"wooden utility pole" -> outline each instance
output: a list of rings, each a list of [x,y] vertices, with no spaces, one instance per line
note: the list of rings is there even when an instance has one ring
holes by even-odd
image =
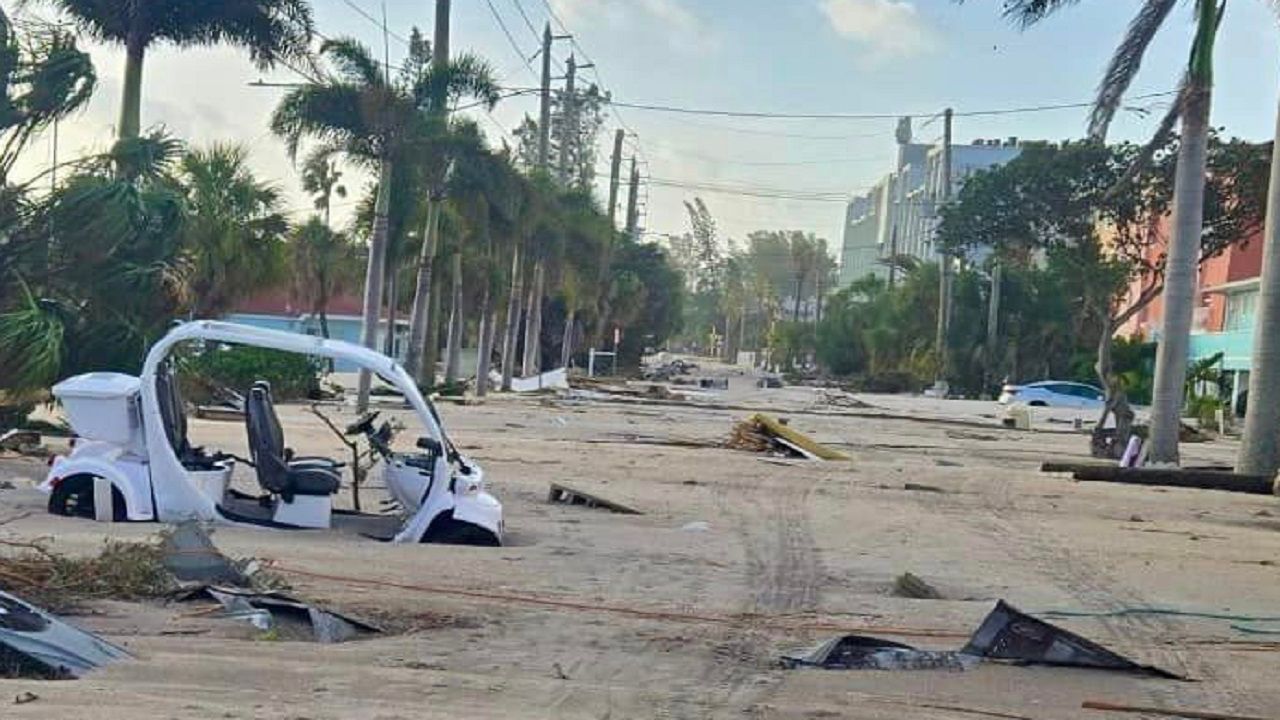
[[[550,93],[551,75],[551,48],[553,37],[549,21],[544,28],[542,48],[542,66],[540,98],[539,134],[538,157],[538,168],[544,172],[548,170],[550,149],[551,97]]]
[[[566,68],[564,98],[562,105],[562,119],[563,127],[561,133],[559,149],[559,171],[561,184],[566,188],[570,186],[572,175],[572,162],[574,146],[576,139],[575,123],[576,107],[576,77],[577,67],[575,57],[571,54],[566,63]]]
[[[618,200],[623,146],[625,135],[624,130],[618,129],[615,134],[611,165],[609,192],[609,201],[607,213],[611,230],[615,229],[616,209]]]
[[[951,267],[952,257],[938,246],[939,270],[939,293],[937,327],[935,346],[937,357],[937,371],[935,379],[935,387],[942,391],[948,375],[948,351],[947,347],[951,310]],[[948,204],[951,197],[952,171],[952,131],[953,111],[948,107],[944,112],[944,125],[943,144],[941,156],[941,186],[938,202],[940,206]]]
[[[629,190],[625,232],[629,238],[636,241],[638,230],[638,208],[639,174],[635,156],[631,157],[630,177],[630,185]]]

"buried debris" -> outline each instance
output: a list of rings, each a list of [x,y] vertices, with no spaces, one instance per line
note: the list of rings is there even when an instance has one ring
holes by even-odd
[[[1192,468],[1130,468],[1111,466],[1082,466],[1074,470],[1073,479],[1081,481],[1091,481],[1154,486],[1204,489],[1263,495],[1271,495],[1274,491],[1271,477],[1242,475],[1225,470]]]
[[[1073,633],[1023,613],[1001,600],[960,651],[925,651],[897,643],[864,636],[850,635],[829,640],[805,653],[782,656],[783,667],[793,668],[803,666],[833,669],[967,669],[982,661],[990,661],[1110,670],[1181,680],[1185,678],[1153,666],[1141,665]]]
[[[929,599],[933,600],[942,599],[943,595],[935,588],[927,582],[910,572],[906,572],[896,578],[893,587],[893,596],[916,599]]]
[[[1193,710],[1161,707],[1124,705],[1101,701],[1089,700],[1081,704],[1082,709],[1096,710],[1120,713],[1129,713],[1180,718],[1186,718],[1192,720],[1266,720],[1261,717]]]
[[[850,456],[816,442],[807,436],[787,426],[783,421],[761,413],[757,413],[735,425],[729,439],[725,442],[726,447],[755,452],[776,452],[787,455],[812,459],[843,461],[851,460]]]
[[[551,482],[548,498],[548,502],[572,505],[580,505],[590,508],[600,507],[619,514],[642,515],[641,511],[559,483]]]
[[[312,639],[320,643],[335,643],[344,642],[364,635],[382,633],[381,628],[327,609],[323,609],[277,592],[259,592],[236,588],[205,586],[187,595],[184,599],[211,598],[223,606],[226,617],[247,621],[259,630],[269,632],[282,639]]]
[[[0,591],[0,678],[59,679],[78,678],[90,670],[111,662],[129,657],[126,651],[92,634],[75,627],[9,593]]]

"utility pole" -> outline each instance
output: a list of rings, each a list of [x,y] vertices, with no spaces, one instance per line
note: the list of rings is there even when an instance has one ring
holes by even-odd
[[[575,56],[571,53],[566,63],[565,92],[562,110],[564,127],[560,138],[559,157],[559,172],[562,185],[566,187],[570,186],[572,151],[575,138],[576,90],[576,74],[577,68]]]
[[[616,210],[618,199],[623,146],[625,134],[624,129],[618,129],[615,134],[611,165],[608,212],[607,213],[611,230],[615,229]]]
[[[551,118],[550,95],[551,71],[551,48],[553,37],[549,21],[544,28],[542,48],[542,67],[540,101],[538,164],[539,169],[545,173],[548,169],[550,146],[550,126]]]
[[[1001,301],[1003,266],[998,257],[994,262],[992,271],[985,344],[986,368],[984,375],[987,381],[985,385],[989,388],[991,379],[999,368],[999,359],[997,351],[997,345],[999,338],[999,317]]]
[[[630,176],[630,182],[626,220],[626,227],[625,231],[628,237],[635,241],[638,228],[638,207],[639,173],[634,155],[631,159]]]
[[[937,356],[937,371],[935,379],[935,389],[945,395],[948,372],[948,355],[947,342],[951,311],[951,265],[952,259],[942,248],[938,246],[939,268],[939,293],[937,327],[935,342],[935,349]],[[939,200],[940,205],[948,204],[951,197],[952,169],[952,132],[953,110],[949,107],[944,112],[944,123],[943,146],[941,156],[941,190]]]

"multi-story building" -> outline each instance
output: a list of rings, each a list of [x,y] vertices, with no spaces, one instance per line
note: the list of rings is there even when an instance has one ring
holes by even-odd
[[[845,286],[868,275],[888,277],[890,258],[908,256],[923,261],[935,261],[934,235],[938,221],[937,206],[943,195],[943,149],[941,145],[913,142],[910,118],[904,118],[899,124],[897,133],[898,149],[894,170],[875,184],[868,193],[853,198],[847,206],[842,245],[840,283]],[[976,140],[970,145],[951,145],[951,191],[954,196],[973,173],[1009,162],[1021,152],[1018,138],[1003,140]]]
[[[1259,230],[1255,235],[1200,264],[1197,278],[1197,298],[1189,349],[1189,360],[1195,361],[1213,357],[1221,353],[1220,369],[1231,394],[1232,407],[1241,410],[1240,396],[1247,390],[1252,358],[1255,309],[1259,292],[1263,239]],[[1117,336],[1137,337],[1152,341],[1159,341],[1163,314],[1163,297],[1157,297],[1118,329]],[[1154,230],[1156,237],[1149,250],[1150,260],[1155,261],[1167,250],[1169,218],[1164,218]],[[1131,298],[1141,291],[1143,280],[1136,280],[1129,289]]]

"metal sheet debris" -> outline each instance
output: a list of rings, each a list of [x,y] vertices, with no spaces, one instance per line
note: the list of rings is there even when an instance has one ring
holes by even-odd
[[[0,677],[18,677],[52,679],[76,678],[101,665],[130,657],[127,652],[95,635],[75,627],[13,595],[0,591]]]
[[[344,642],[365,634],[373,634],[383,632],[380,628],[370,624],[330,610],[320,608],[280,593],[270,592],[256,592],[233,588],[219,587],[205,587],[202,593],[222,604],[226,611],[226,616],[246,621],[263,631],[282,630],[290,628],[308,630],[317,643],[333,643]]]
[[[1025,614],[1001,600],[978,628],[964,647],[957,651],[930,651],[874,637],[850,635],[833,638],[803,653],[782,656],[781,661],[785,668],[818,667],[834,669],[920,670],[925,669],[966,670],[983,661],[1009,662],[1118,671],[1181,680],[1186,678],[1153,666],[1142,665],[1068,631]]]
[[[212,542],[210,535],[198,522],[190,521],[172,527],[165,532],[161,545],[164,566],[181,582],[193,582],[214,584],[249,585],[247,575],[234,563],[220,552]]]

